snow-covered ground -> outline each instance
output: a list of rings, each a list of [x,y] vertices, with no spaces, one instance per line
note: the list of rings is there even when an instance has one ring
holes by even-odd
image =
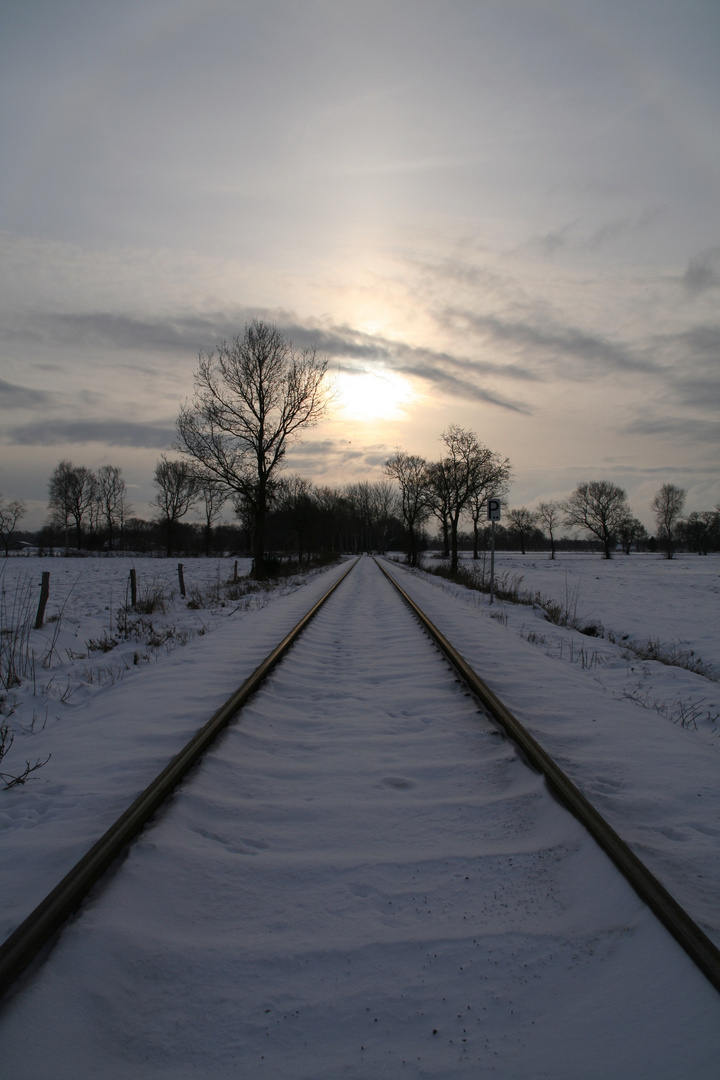
[[[0,1012],[4,1067],[15,1077],[70,1076],[420,1076],[714,1077],[720,1048],[720,997],[640,908],[626,886],[598,870],[587,841],[556,832],[555,810],[535,829],[552,855],[527,853],[519,807],[496,836],[497,881],[463,893],[480,868],[471,843],[490,810],[479,811],[504,761],[468,767],[467,755],[489,739],[422,682],[437,660],[422,660],[414,678],[411,664],[420,647],[397,634],[398,610],[390,601],[367,608],[377,569],[366,559],[337,593],[351,596],[331,633],[334,686],[320,673],[318,648],[292,674],[310,685],[319,712],[291,727],[292,691],[273,682],[259,705],[212,756],[204,796],[185,790],[176,800],[181,813],[166,849],[155,828],[135,847],[128,879],[119,873]],[[522,588],[574,602],[581,618],[611,631],[614,642],[548,623],[539,607],[495,603],[437,578],[392,568],[423,608],[706,930],[720,943],[720,761],[717,736],[718,684],[706,676],[639,658],[626,645],[651,638],[718,663],[718,560],[572,557],[557,560],[501,555],[497,569],[523,575]],[[24,783],[0,794],[1,934],[6,936],[342,571],[340,567],[271,593],[227,596],[233,562],[198,560],[186,563],[187,600],[178,598],[176,563],[136,560],[140,591],[163,593],[165,609],[146,616],[153,628],[117,629],[129,566],[119,560],[9,560],[2,580],[6,596],[19,596],[30,581],[36,604],[41,569],[51,569],[51,613],[63,614],[27,640],[37,660],[25,680],[5,693],[3,709],[16,737],[2,770],[53,756]],[[413,935],[413,891],[422,880],[438,916]],[[176,875],[131,893],[146,864]],[[399,653],[411,674],[400,685],[382,661]],[[364,719],[346,745],[329,719]],[[376,649],[376,660],[355,670],[352,661],[361,642]],[[589,895],[601,916],[601,934],[580,912]],[[520,867],[522,903],[503,894]],[[365,830],[368,792],[385,793]],[[299,855],[309,851],[314,872],[303,877]],[[88,646],[104,638],[119,642],[106,652]],[[418,880],[401,877],[414,859]],[[273,804],[269,786],[279,781],[281,795]]]

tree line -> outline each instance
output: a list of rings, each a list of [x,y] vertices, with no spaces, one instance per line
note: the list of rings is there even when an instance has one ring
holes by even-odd
[[[420,552],[428,546],[430,523],[437,527],[437,540],[455,572],[460,548],[471,546],[475,559],[487,541],[486,511],[489,498],[507,499],[514,473],[510,462],[483,444],[474,432],[452,424],[440,435],[441,455],[434,463],[400,448],[384,463],[385,480],[346,485],[342,488],[316,487],[300,476],[283,476],[286,452],[302,431],[324,418],[332,397],[327,387],[327,361],[312,348],[298,352],[276,327],[255,319],[240,335],[199,356],[192,399],[182,404],[177,423],[176,458],[161,455],[153,474],[155,520],[149,523],[133,517],[121,468],[105,464],[96,471],[61,460],[49,480],[47,536],[75,546],[141,549],[162,543],[168,556],[178,547],[209,552],[222,536],[222,548],[248,549],[253,555],[253,574],[265,577],[269,552],[294,548],[300,560],[311,551],[323,553],[404,548],[408,563],[417,565]],[[568,529],[598,543],[607,559],[620,544],[627,552],[653,540],[670,559],[681,543],[701,553],[720,548],[720,508],[683,517],[686,492],[672,484],[664,484],[651,501],[658,537],[649,538],[641,522],[633,516],[625,491],[608,480],[581,482],[566,500],[541,501],[536,509],[510,508],[497,535],[501,547],[511,537],[525,554],[527,544],[547,543],[554,559],[560,529]],[[6,503],[0,495],[0,535],[6,552],[26,509],[21,499]],[[238,525],[220,525],[220,517],[229,502]],[[182,520],[195,507],[203,523],[190,525]]]

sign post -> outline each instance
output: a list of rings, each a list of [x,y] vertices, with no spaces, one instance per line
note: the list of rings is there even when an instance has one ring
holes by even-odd
[[[490,604],[494,604],[494,567],[495,545],[495,522],[501,519],[501,500],[494,498],[488,500],[487,518],[491,523],[491,563],[490,586]]]

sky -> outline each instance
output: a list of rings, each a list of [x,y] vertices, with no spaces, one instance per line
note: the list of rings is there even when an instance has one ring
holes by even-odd
[[[436,459],[449,423],[469,429],[514,466],[511,506],[564,497],[581,481],[604,478],[626,488],[634,514],[651,528],[650,499],[666,481],[687,489],[686,511],[708,509],[720,501],[720,5],[714,0],[77,0],[0,0],[0,492],[27,502],[26,528],[40,527],[47,514],[47,480],[61,458],[93,468],[108,463],[122,467],[136,513],[148,515],[155,461],[172,447],[180,402],[191,396],[198,357],[258,317],[277,324],[299,349],[314,345],[328,359],[337,398],[332,413],[288,454],[288,468],[324,486],[382,478],[382,464],[398,447]]]

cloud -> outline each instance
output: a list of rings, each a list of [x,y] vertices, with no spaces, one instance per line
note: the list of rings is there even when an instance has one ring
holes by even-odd
[[[297,348],[315,348],[336,363],[341,370],[356,371],[372,364],[380,364],[389,369],[424,380],[453,397],[484,402],[502,409],[528,415],[533,411],[526,402],[508,396],[481,384],[480,380],[490,377],[529,382],[536,382],[539,376],[528,368],[512,363],[496,363],[429,349],[362,332],[347,325],[324,326],[316,320],[304,320],[286,309],[238,308],[234,310],[187,314],[174,318],[150,318],[105,312],[60,314],[48,313],[36,317],[27,332],[35,338],[39,332],[52,344],[78,348],[101,348],[125,351],[197,354],[200,350],[209,351],[217,344],[243,332],[244,326],[256,317],[276,324]]]
[[[8,382],[0,378],[0,407],[15,410],[19,409],[44,407],[52,400],[53,395],[47,392],[32,389]]]
[[[366,478],[367,470],[383,465],[392,452],[391,448],[384,444],[357,444],[342,440],[328,438],[317,440],[308,440],[295,444],[288,454],[287,461],[288,469],[312,474],[321,485],[325,476],[333,482],[339,476],[341,484],[357,478]]]
[[[591,232],[584,232],[579,226],[579,221],[575,219],[559,227],[534,236],[524,243],[510,251],[509,255],[517,255],[526,252],[538,254],[542,257],[550,258],[562,251],[589,252],[594,253],[607,244],[642,231],[656,221],[661,214],[660,207],[650,207],[636,215],[614,218],[604,222]]]
[[[720,287],[720,247],[713,247],[702,252],[697,256],[689,261],[688,267],[683,278],[683,282],[687,291],[694,296],[710,289]]]
[[[43,446],[74,445],[95,442],[111,446],[160,449],[167,449],[176,438],[175,425],[166,426],[136,423],[107,419],[89,420],[54,420],[31,423],[6,430],[3,441],[8,444]]]
[[[380,336],[368,335],[347,326],[340,326],[327,329],[294,325],[282,327],[297,344],[310,343],[316,345],[319,351],[340,362],[341,370],[357,371],[359,367],[373,362],[379,363],[396,372],[424,380],[454,397],[484,402],[508,410],[527,415],[533,411],[527,403],[507,397],[476,382],[474,377],[492,376],[519,381],[538,381],[538,374],[517,365],[480,361],[384,338]],[[348,359],[360,362],[349,367],[341,362]]]
[[[656,368],[652,363],[632,353],[629,349],[606,338],[568,325],[532,322],[528,319],[510,319],[492,315],[477,314],[471,311],[447,308],[442,317],[449,323],[460,323],[497,345],[518,349],[532,360],[540,353],[551,359],[573,361],[573,367],[563,366],[563,375],[583,379],[605,374],[609,371],[655,372]]]
[[[660,435],[666,437],[675,437],[683,441],[690,442],[698,445],[710,443],[720,442],[720,421],[711,421],[690,417],[664,416],[637,416],[632,422],[620,429],[623,434],[631,434]]]

